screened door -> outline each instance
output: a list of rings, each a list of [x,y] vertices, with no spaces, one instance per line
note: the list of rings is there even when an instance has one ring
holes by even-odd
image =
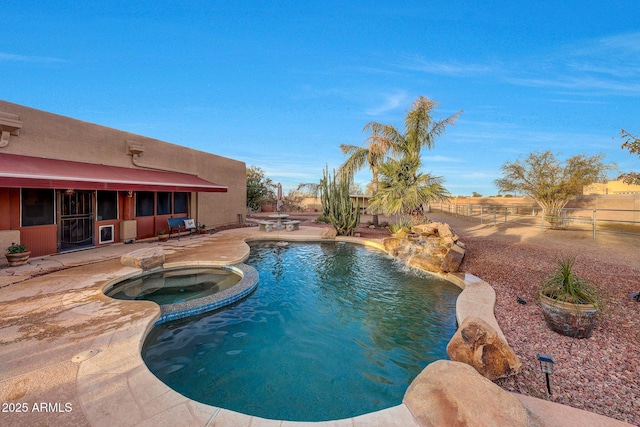
[[[94,245],[93,191],[75,191],[67,190],[58,192],[58,219],[59,251],[66,251]]]

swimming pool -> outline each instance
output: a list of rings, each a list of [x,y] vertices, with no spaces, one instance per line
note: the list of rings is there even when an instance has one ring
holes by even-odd
[[[261,243],[253,246],[247,263],[259,270],[259,288],[245,300],[216,312],[155,326],[148,336],[143,347],[143,357],[150,370],[170,387],[191,398],[208,404],[266,418],[299,421],[318,421],[345,418],[394,406],[400,403],[408,385],[427,364],[438,359],[446,359],[446,345],[456,329],[455,304],[461,289],[447,281],[406,271],[382,253],[359,245],[328,243],[278,245]]]

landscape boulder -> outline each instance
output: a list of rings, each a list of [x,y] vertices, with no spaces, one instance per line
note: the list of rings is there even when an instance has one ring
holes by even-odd
[[[460,362],[470,365],[479,373],[488,379],[493,380],[517,374],[521,370],[522,363],[506,341],[499,336],[493,327],[481,319],[468,316],[456,332],[447,346],[447,353],[451,360]]]
[[[413,381],[406,392],[403,401],[419,425],[432,427],[495,426],[528,427],[533,424],[529,419],[527,411],[517,398],[482,376],[470,366],[460,362],[440,360],[427,366]]]
[[[466,250],[457,244],[453,244],[449,247],[448,245],[443,246],[447,249],[447,253],[443,254],[442,260],[440,265],[440,269],[445,272],[453,272],[458,271],[459,267],[461,264],[465,255]]]
[[[321,238],[324,239],[335,239],[337,235],[337,233],[335,229],[333,228],[323,228],[321,234]]]
[[[165,259],[164,250],[160,247],[148,247],[131,252],[126,254],[121,257],[121,265],[147,270],[164,265]]]
[[[401,238],[395,237],[389,237],[391,238],[386,238],[383,240],[383,244],[385,251],[395,256],[394,253],[397,255],[396,249],[399,247],[401,242]]]
[[[465,255],[465,246],[458,241],[458,237],[451,229],[448,224],[436,222],[414,226],[411,230],[402,229],[391,237],[383,239],[383,246],[390,255],[403,261],[408,265],[432,272],[441,273],[457,272]]]

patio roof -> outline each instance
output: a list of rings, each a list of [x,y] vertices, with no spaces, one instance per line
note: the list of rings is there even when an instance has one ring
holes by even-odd
[[[110,166],[106,165],[6,154],[0,154],[0,187],[11,188],[37,188],[93,190],[132,191],[214,192],[227,192],[227,187],[210,182],[193,175],[185,173],[169,172],[145,169]]]

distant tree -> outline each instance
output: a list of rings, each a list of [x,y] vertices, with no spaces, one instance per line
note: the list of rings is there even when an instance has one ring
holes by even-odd
[[[246,169],[247,179],[247,207],[254,211],[258,211],[264,201],[273,200],[276,198],[275,192],[276,186],[271,179],[266,177],[264,171],[260,168],[256,166],[251,166]]]
[[[352,195],[361,195],[363,194],[363,190],[361,185],[357,183],[352,182],[349,187],[349,193]]]
[[[381,178],[379,182],[378,192],[371,198],[371,207],[389,214],[415,215],[423,216],[422,206],[431,201],[442,201],[451,196],[442,184],[443,180],[439,177],[434,177],[429,174],[419,172],[420,162],[416,156],[405,156],[400,159],[390,159],[380,166]]]
[[[562,209],[574,196],[582,194],[584,186],[606,181],[606,173],[614,167],[603,163],[604,158],[603,154],[588,157],[582,154],[567,158],[563,164],[550,151],[530,153],[524,160],[519,159],[514,162],[506,162],[501,168],[504,177],[493,181],[501,193],[519,192],[534,199],[545,211],[545,215],[551,224],[556,225],[560,220],[560,214]]]
[[[472,197],[476,197],[477,198],[482,197],[482,194],[479,193],[474,191],[473,193],[472,191]]]
[[[320,183],[300,183],[296,189],[296,191],[300,193],[303,197],[311,197],[318,198],[320,190]]]
[[[640,140],[635,136],[627,132],[623,129],[621,132],[621,135],[624,141],[621,148],[626,149],[632,154],[640,155]],[[629,172],[619,176],[618,179],[622,179],[626,183],[632,185],[640,185],[640,173],[633,172]]]
[[[304,210],[302,204],[304,196],[301,192],[297,190],[290,190],[287,194],[283,196],[283,200],[284,204],[283,211],[288,212],[300,212]]]
[[[366,186],[365,192],[364,194],[368,196],[372,196],[374,193],[374,184],[373,182],[369,182]]]

